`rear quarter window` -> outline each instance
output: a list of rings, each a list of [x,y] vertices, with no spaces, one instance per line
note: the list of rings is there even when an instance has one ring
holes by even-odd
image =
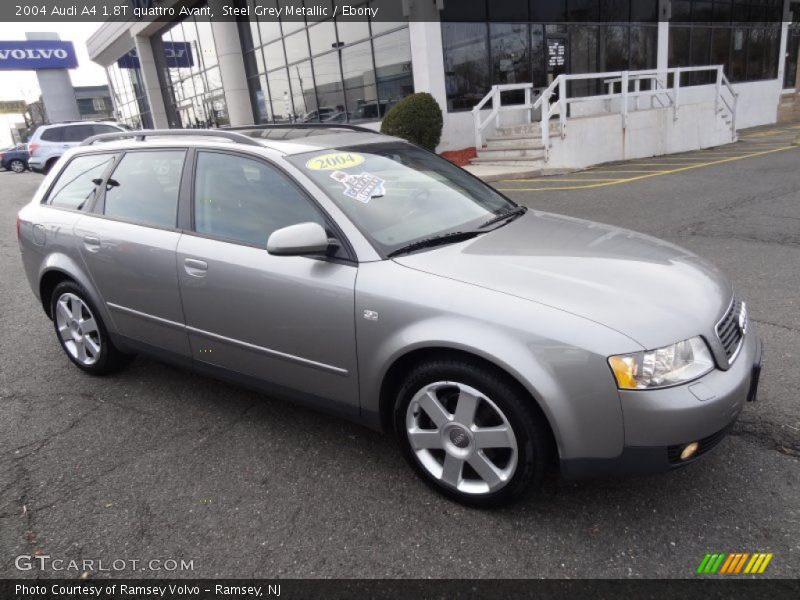
[[[43,131],[40,137],[41,140],[52,142],[58,142],[62,141],[62,133],[64,128],[60,127],[54,127]]]
[[[100,179],[113,162],[116,154],[94,154],[75,157],[61,172],[51,190],[45,203],[55,207],[77,210],[84,210],[90,207],[94,202],[98,187],[93,180]]]

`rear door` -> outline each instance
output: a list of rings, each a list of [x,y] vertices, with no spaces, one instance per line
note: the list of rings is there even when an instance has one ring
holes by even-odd
[[[75,231],[84,261],[97,288],[108,305],[119,333],[127,338],[165,352],[167,356],[188,358],[190,354],[179,294],[175,252],[181,235],[177,227],[177,206],[186,155],[186,149],[152,149],[129,151],[121,155],[106,182],[93,214],[85,216],[76,224]]]
[[[329,259],[307,256],[272,256],[266,250],[267,237],[277,229],[302,222],[315,221],[332,231],[332,225],[314,201],[280,169],[262,160],[233,153],[197,151],[192,203],[193,233],[185,233],[179,243],[177,255],[182,300],[194,361],[200,369],[233,371],[251,380],[299,393],[307,401],[329,409],[358,414],[357,367],[354,324],[354,294],[357,265],[344,254]]]

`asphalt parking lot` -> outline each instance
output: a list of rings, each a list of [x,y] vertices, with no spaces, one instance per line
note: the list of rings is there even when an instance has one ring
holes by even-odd
[[[800,568],[800,368],[800,148],[792,145],[800,129],[771,127],[744,132],[739,143],[721,149],[599,167],[568,176],[493,184],[528,206],[628,227],[678,243],[715,262],[730,276],[749,303],[751,317],[766,345],[759,401],[748,406],[729,437],[712,454],[690,467],[661,476],[568,483],[551,474],[541,494],[499,511],[470,510],[433,494],[408,468],[391,440],[369,430],[142,358],[114,377],[95,379],[69,364],[22,272],[14,229],[15,212],[29,199],[42,177],[0,171],[0,547],[0,577],[79,576],[78,572],[17,571],[15,557],[34,553],[67,560],[192,560],[193,570],[146,572],[127,567],[116,575],[206,577],[691,577],[707,552],[774,552],[766,577],[799,577]]]

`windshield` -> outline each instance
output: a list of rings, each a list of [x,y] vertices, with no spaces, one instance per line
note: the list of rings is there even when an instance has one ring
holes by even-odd
[[[322,150],[287,157],[290,161],[316,182],[337,204],[382,253],[386,254],[416,241],[452,232],[473,229],[499,213],[512,209],[515,205],[488,186],[435,154],[405,143],[389,143],[356,147]]]

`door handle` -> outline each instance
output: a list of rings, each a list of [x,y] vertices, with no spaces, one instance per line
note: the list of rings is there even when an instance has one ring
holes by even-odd
[[[87,235],[83,237],[84,246],[87,250],[91,252],[98,252],[101,248],[101,242],[99,238],[95,236]]]
[[[186,273],[194,277],[201,277],[205,276],[208,266],[206,262],[201,260],[186,258],[184,261],[184,268]]]

